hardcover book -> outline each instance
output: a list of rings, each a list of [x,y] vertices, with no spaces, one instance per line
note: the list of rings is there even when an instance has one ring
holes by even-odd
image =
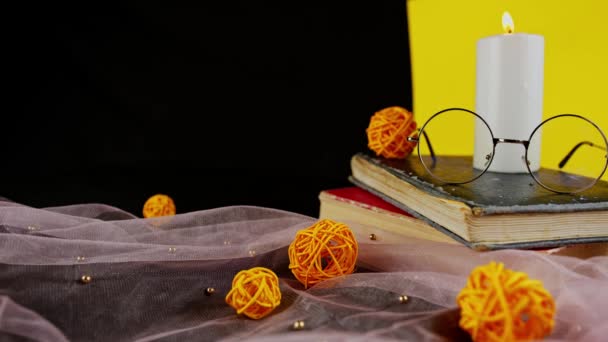
[[[353,186],[341,188],[322,190],[319,195],[320,205],[319,217],[331,219],[347,224],[359,239],[370,239],[373,234],[373,239],[379,242],[395,244],[412,242],[412,239],[421,239],[452,244],[459,244],[459,242],[423,221],[414,217],[405,211],[385,201],[381,198],[359,187]],[[551,248],[537,249],[536,251],[548,254],[570,256],[584,259],[596,256],[608,255],[608,242],[598,242],[596,243],[580,243]]]
[[[553,193],[537,185],[528,173],[514,174],[488,172],[473,182],[457,185],[440,184],[427,174],[415,155],[404,160],[388,159],[360,152],[351,158],[351,171],[350,182],[378,196],[454,239],[476,250],[488,250],[504,248],[543,249],[582,243],[608,242],[608,182],[600,181],[592,188],[582,193],[573,195]],[[462,157],[454,157],[453,163],[462,162]]]
[[[368,238],[373,234],[375,239],[382,241],[401,242],[413,238],[456,244],[459,242],[438,230],[426,222],[415,217],[403,210],[385,201],[381,198],[359,187],[353,186],[344,188],[328,189],[320,192],[319,196],[320,206],[319,218],[327,218],[346,223],[354,232],[357,238]]]

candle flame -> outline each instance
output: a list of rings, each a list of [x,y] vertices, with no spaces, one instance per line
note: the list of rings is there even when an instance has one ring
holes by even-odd
[[[502,23],[503,29],[505,33],[510,34],[514,32],[514,23],[512,18],[509,12],[505,11],[503,14],[502,19]]]

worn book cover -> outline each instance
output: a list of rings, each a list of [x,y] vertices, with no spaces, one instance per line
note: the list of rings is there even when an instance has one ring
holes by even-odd
[[[457,185],[441,184],[426,173],[417,156],[413,155],[405,160],[389,159],[373,156],[367,153],[358,153],[351,160],[351,182],[379,196],[383,199],[475,249],[520,248],[548,248],[576,243],[608,241],[608,182],[600,181],[590,189],[575,195],[553,193],[536,184],[529,173],[513,174],[488,172],[473,182]],[[459,163],[464,157],[454,157],[452,162]],[[542,168],[539,172],[556,172]]]
[[[381,198],[359,187],[353,186],[341,188],[322,190],[319,195],[320,205],[319,218],[328,218],[346,223],[358,237],[367,238],[374,235],[374,240],[395,242],[408,241],[414,238],[456,244],[458,241],[432,227],[426,222],[414,217],[407,212],[387,202]]]
[[[407,212],[389,203],[368,191],[356,186],[322,190],[319,195],[320,205],[320,218],[329,218],[349,224],[354,233],[364,239],[372,239],[384,243],[388,242],[397,244],[403,242],[411,242],[412,238],[455,244],[462,243],[461,239],[455,239],[431,226],[422,220],[415,218]],[[537,249],[538,252],[549,254],[571,256],[584,259],[596,256],[608,255],[608,242],[571,244],[560,247]]]

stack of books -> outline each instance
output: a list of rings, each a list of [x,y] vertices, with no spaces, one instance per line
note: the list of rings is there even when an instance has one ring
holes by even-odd
[[[512,174],[488,172],[473,182],[459,185],[443,185],[427,175],[417,158],[413,156],[405,160],[393,160],[360,153],[352,156],[350,180],[354,186],[342,189],[328,189],[320,193],[320,217],[348,222],[355,231],[375,239],[386,237],[392,242],[414,238],[453,244],[460,244],[479,251],[514,248],[540,250],[551,253],[587,257],[598,255],[608,255],[608,182],[602,181],[583,193],[574,195],[552,193],[537,185],[529,174]]]

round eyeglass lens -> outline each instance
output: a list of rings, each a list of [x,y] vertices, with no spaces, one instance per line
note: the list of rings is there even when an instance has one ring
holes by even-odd
[[[465,109],[455,108],[441,111],[432,116],[423,127],[419,135],[418,151],[421,162],[429,174],[434,178],[445,183],[458,184],[470,182],[480,176],[490,165],[494,151],[492,134],[486,123],[481,120],[476,114]],[[480,152],[476,155],[481,157],[473,159],[475,148]],[[475,134],[479,136],[475,140]]]
[[[606,157],[607,149],[607,143],[605,135],[594,123],[580,116],[572,114],[562,114],[546,120],[533,132],[530,138],[529,150],[541,149],[541,167],[538,171],[532,170],[532,175],[539,184],[552,191],[563,193],[573,193],[582,191],[593,186],[604,173],[608,161]]]

